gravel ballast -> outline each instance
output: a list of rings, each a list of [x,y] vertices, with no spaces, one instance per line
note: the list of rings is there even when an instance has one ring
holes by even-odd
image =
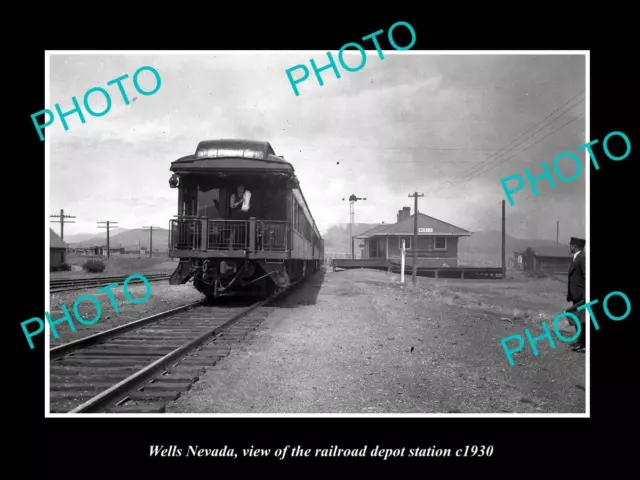
[[[554,350],[542,341],[537,344],[540,354],[536,358],[528,347],[515,357],[516,366],[510,367],[499,339],[530,329],[534,336],[543,332],[538,325],[525,319],[505,319],[504,315],[476,306],[482,302],[461,302],[459,306],[430,293],[438,280],[419,277],[418,286],[400,285],[396,274],[369,270],[353,270],[338,272],[319,272],[297,290],[276,304],[273,312],[261,326],[207,373],[182,397],[166,407],[169,413],[585,413],[585,354],[572,352],[569,345],[558,341]],[[533,301],[535,295],[555,295],[554,291],[537,293],[532,282],[515,282],[511,300],[519,298],[518,288]],[[467,294],[475,283],[481,291],[496,289],[486,282],[467,282]],[[559,296],[564,285],[552,282],[550,288],[558,288]]]
[[[51,331],[49,335],[51,348],[66,343],[137,320],[178,307],[196,302],[205,298],[202,294],[195,290],[192,285],[170,285],[165,281],[150,282],[151,288],[151,294],[148,300],[142,303],[136,304],[131,303],[124,295],[122,284],[112,290],[119,313],[115,312],[107,292],[95,293],[103,287],[90,287],[86,289],[52,293],[50,297],[50,314],[52,321],[62,318],[65,314],[60,306],[65,304],[77,330],[72,332],[67,321],[55,325],[59,338],[55,338]],[[86,325],[76,321],[73,310],[73,305],[76,300],[83,295],[95,296],[99,300],[102,311],[100,319],[94,324]],[[79,302],[78,310],[82,317],[87,320],[94,319],[97,311],[95,306],[90,300]],[[146,289],[144,284],[132,284],[127,287],[132,298],[141,299],[146,295]],[[44,312],[41,319],[46,322]],[[30,329],[36,328],[31,324]]]

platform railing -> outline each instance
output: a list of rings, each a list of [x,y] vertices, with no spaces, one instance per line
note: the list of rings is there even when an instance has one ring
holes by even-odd
[[[250,221],[244,220],[208,220],[207,250],[249,250],[249,241]]]
[[[170,220],[169,247],[171,249],[186,250],[184,249],[194,250],[198,250],[201,248],[202,232],[202,220],[196,217],[190,217],[182,216],[177,219]]]
[[[416,254],[418,258],[448,258],[448,250],[420,249],[416,249]],[[406,252],[407,257],[413,257],[413,250],[407,247]],[[397,256],[399,257],[399,253]]]
[[[288,250],[288,230],[287,228],[288,222],[284,221],[264,220],[256,220],[256,248],[258,251],[277,252],[284,252]]]
[[[169,248],[176,250],[233,250],[275,252],[285,252],[289,250],[288,233],[288,221],[260,220],[252,218],[248,220],[214,220],[206,218],[191,216],[179,216],[177,218],[170,220],[169,235]]]

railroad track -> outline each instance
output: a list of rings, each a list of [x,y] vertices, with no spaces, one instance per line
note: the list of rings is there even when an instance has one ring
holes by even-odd
[[[50,279],[50,293],[54,293],[64,291],[77,290],[92,287],[96,287],[106,286],[115,282],[122,284],[128,275],[118,276],[70,279]],[[141,274],[149,281],[156,281],[167,280],[170,278],[170,274],[160,273],[153,273],[149,274]],[[143,283],[141,280],[136,278],[131,280],[129,284]]]
[[[247,307],[246,300],[220,298],[223,304],[211,305],[205,300],[149,317],[54,348],[50,350],[50,413],[163,413],[167,402],[175,400],[193,384],[205,370],[229,354],[233,345],[240,341],[266,318],[271,310],[266,305],[299,285],[299,280],[286,289]]]

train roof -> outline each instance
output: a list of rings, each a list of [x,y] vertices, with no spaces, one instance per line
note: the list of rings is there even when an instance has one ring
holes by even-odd
[[[282,157],[277,155],[269,142],[243,139],[218,139],[201,141],[198,145],[194,154],[181,157],[171,163],[170,170],[178,174],[200,173],[204,174],[220,172],[229,173],[256,174],[274,173],[286,176],[293,180],[294,188],[299,188],[303,201],[307,204],[297,179],[293,165]],[[312,215],[309,210],[312,222],[318,236],[322,240]]]
[[[240,139],[220,139],[202,141],[198,144],[195,153],[178,159],[171,163],[170,170],[175,172],[194,173],[205,173],[214,171],[237,172],[248,172],[263,173],[272,172],[294,174],[294,169],[291,163],[276,154],[269,142]]]

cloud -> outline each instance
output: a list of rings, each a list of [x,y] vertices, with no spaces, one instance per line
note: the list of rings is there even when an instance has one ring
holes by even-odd
[[[563,109],[554,124],[548,118],[539,132],[528,140],[515,140],[584,89],[584,61],[575,56],[507,55],[386,55],[383,61],[373,51],[362,70],[335,78],[329,70],[322,73],[326,85],[320,86],[313,76],[300,85],[301,96],[295,97],[284,72],[287,68],[322,56],[306,54],[216,55],[53,55],[51,63],[51,102],[69,105],[71,95],[82,96],[87,89],[149,64],[162,75],[162,88],[152,96],[137,95],[132,84],[124,82],[130,97],[139,97],[126,107],[115,89],[112,110],[102,118],[88,117],[86,125],[71,117],[68,133],[57,123],[45,132],[51,145],[51,208],[75,209],[79,224],[88,227],[107,218],[124,221],[131,228],[148,223],[165,226],[176,212],[177,193],[168,186],[170,162],[193,152],[200,140],[220,138],[251,138],[269,141],[276,151],[293,163],[315,220],[322,229],[350,220],[348,204],[340,199],[354,193],[368,200],[356,203],[356,222],[394,222],[397,209],[413,205],[407,194],[416,191],[426,194],[420,201],[420,210],[450,223],[473,229],[500,228],[500,201],[505,198],[499,180],[506,175],[537,169],[543,159],[550,165],[557,154],[584,143],[584,116],[565,127],[561,125],[585,110],[579,98]],[[584,176],[572,183],[559,185],[555,192],[531,199],[526,191],[515,196],[516,206],[507,211],[527,218],[523,234],[555,236],[555,222],[560,219],[567,233],[584,228]],[[561,170],[570,173],[569,161]]]

